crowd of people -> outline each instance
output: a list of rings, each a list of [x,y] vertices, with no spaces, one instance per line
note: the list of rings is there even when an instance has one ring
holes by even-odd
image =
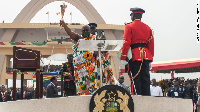
[[[151,96],[162,97],[182,98],[187,99],[191,99],[193,102],[194,110],[196,110],[196,105],[198,101],[198,95],[197,91],[198,83],[198,79],[189,79],[185,80],[184,78],[174,78],[172,79],[164,79],[157,82],[156,83],[156,79],[152,79],[151,81],[150,90]],[[51,82],[49,83],[47,87],[43,87],[43,98],[48,98],[61,97],[61,88],[60,86],[56,86],[57,84],[57,79],[56,77],[52,77],[50,80]],[[23,90],[24,90],[23,94],[23,98],[21,98],[21,89],[19,88],[16,89],[16,100],[27,99],[34,99],[35,97],[35,92],[34,88],[24,86]],[[13,89],[12,87],[8,88],[7,89],[5,85],[1,85],[3,86],[0,86],[0,102],[12,101],[12,93]],[[124,88],[126,91],[131,93],[130,87],[124,84],[124,76],[122,75],[121,77],[120,75],[118,81],[114,81],[118,83],[115,83],[115,84]],[[75,94],[71,94],[64,90],[63,92],[64,96],[68,96],[77,95]]]
[[[157,82],[157,86],[159,86],[162,90],[162,96],[168,96],[171,94],[169,93],[168,93],[171,87],[177,86],[178,87],[182,89],[180,90],[184,92],[181,98],[192,98],[191,95],[192,97],[191,93],[192,93],[191,89],[192,90],[196,91],[198,82],[198,78],[196,79],[190,79],[178,78],[175,78],[171,79],[164,79]],[[151,84],[152,86],[155,79],[153,79],[152,79]],[[187,91],[190,90],[190,94],[189,92],[185,92]]]
[[[35,97],[35,90],[31,87],[24,86],[23,89],[23,98],[21,98],[21,88],[16,88],[16,100],[25,99],[34,99]],[[12,95],[13,92],[13,88],[12,87],[8,88],[7,89],[5,85],[1,85],[0,90],[0,102],[12,101],[13,100],[12,97],[13,93]]]
[[[45,65],[44,67],[43,65],[43,70],[45,73],[52,72],[60,72],[62,66],[60,65]]]
[[[196,105],[198,101],[198,94],[197,90],[198,84],[198,78],[196,79],[189,79],[185,80],[184,78],[173,78],[171,79],[164,79],[157,82],[156,83],[156,79],[152,79],[151,82],[150,88],[151,94],[151,96],[160,96],[176,98],[180,98],[191,99],[193,102],[194,110],[196,110]]]
[[[60,72],[61,67],[63,66],[61,65],[44,65],[43,67],[43,71],[44,73],[53,72]],[[13,72],[13,68],[10,68],[6,67],[6,72]],[[20,72],[18,69],[17,72]]]

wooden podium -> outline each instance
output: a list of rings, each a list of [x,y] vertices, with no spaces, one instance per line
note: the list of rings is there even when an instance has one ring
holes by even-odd
[[[22,72],[21,77],[21,99],[23,99],[23,84],[24,76],[23,72],[24,72],[36,71],[36,98],[42,98],[43,96],[43,77],[42,73],[40,76],[40,51],[38,51],[30,49],[23,48],[14,46],[13,49],[13,95],[13,100],[16,100],[16,84],[17,70],[20,70]]]

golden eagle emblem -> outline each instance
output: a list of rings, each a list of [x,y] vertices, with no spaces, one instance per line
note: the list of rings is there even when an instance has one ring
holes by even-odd
[[[124,89],[123,88],[116,85],[106,85],[95,92],[91,99],[90,104],[90,112],[134,112],[134,104],[132,98],[128,92]]]

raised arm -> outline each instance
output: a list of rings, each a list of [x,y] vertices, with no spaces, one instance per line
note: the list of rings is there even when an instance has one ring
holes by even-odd
[[[62,25],[62,28],[63,26],[65,30],[72,40],[73,39],[75,41],[77,41],[82,38],[80,35],[72,31],[71,30],[66,24],[63,20],[60,20],[60,25]]]

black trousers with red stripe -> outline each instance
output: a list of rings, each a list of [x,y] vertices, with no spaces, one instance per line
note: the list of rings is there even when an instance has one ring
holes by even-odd
[[[150,95],[150,80],[149,65],[150,61],[148,60],[143,60],[142,66],[140,72],[136,78],[135,77],[134,82],[136,90],[137,95],[151,96]],[[129,62],[129,68],[132,74],[132,78],[133,77],[137,74],[139,70],[141,65],[141,61],[132,61],[134,62]]]

